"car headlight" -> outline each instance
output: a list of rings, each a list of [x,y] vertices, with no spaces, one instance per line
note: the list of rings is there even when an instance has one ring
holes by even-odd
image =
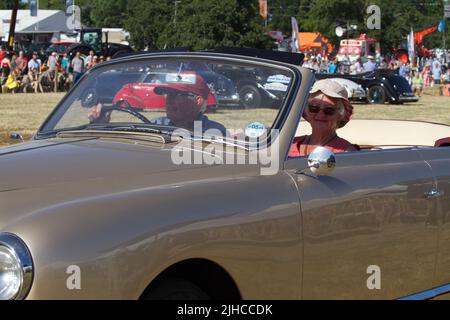
[[[0,233],[0,300],[23,299],[27,296],[31,287],[33,279],[33,265],[30,253],[27,247],[23,241],[15,235],[8,233]]]

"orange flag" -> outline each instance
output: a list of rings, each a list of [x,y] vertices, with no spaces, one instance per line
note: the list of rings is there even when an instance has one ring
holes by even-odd
[[[267,0],[259,0],[259,9],[260,15],[263,19],[267,20]]]

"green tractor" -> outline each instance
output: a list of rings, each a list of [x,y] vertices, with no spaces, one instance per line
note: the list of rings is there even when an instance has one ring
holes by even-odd
[[[103,32],[101,28],[82,28],[84,29],[76,30],[79,34],[80,42],[74,44],[67,49],[67,52],[70,58],[74,57],[77,51],[81,52],[82,57],[88,55],[91,50],[94,51],[97,56],[101,56],[114,58],[120,55],[133,52],[133,49],[128,45],[121,44],[117,43],[109,43],[108,38],[108,32]],[[105,36],[105,41],[103,41],[103,36]]]

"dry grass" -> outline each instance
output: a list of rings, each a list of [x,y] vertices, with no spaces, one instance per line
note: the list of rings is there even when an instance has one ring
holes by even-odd
[[[25,139],[29,139],[36,131],[50,113],[57,103],[65,95],[62,93],[45,93],[43,94],[0,94],[0,145],[10,143],[9,136],[11,132],[18,132],[22,134]]]
[[[384,119],[407,120],[418,120],[441,123],[450,124],[450,97],[429,95],[425,94],[417,103],[411,103],[400,105],[389,105],[391,104],[379,105],[355,104],[355,110],[354,119]]]
[[[47,93],[43,94],[0,94],[0,145],[10,144],[9,136],[11,132],[18,132],[22,134],[25,139],[29,139],[35,132],[51,111],[59,100],[63,97],[64,93]],[[355,104],[354,119],[397,119],[420,120],[450,124],[450,97],[436,96],[434,91],[430,90],[422,97],[418,103],[413,103],[401,105],[379,105]],[[260,121],[269,125],[275,117],[277,110],[273,109],[239,110],[239,112],[224,109],[208,116],[213,120],[219,121],[229,128],[244,128],[246,124],[255,121]],[[150,118],[163,115],[163,112],[146,112],[146,115]]]

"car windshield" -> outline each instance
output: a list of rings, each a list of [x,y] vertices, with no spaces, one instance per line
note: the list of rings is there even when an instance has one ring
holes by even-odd
[[[108,128],[139,125],[148,127],[157,126],[159,130],[173,131],[178,128],[186,129],[204,137],[208,130],[234,140],[246,140],[263,135],[270,129],[279,126],[279,112],[284,106],[294,80],[294,73],[288,68],[270,64],[254,63],[232,63],[225,59],[172,58],[125,61],[115,61],[97,67],[89,71],[63,100],[38,133],[38,137],[50,136],[60,131],[78,129],[93,128],[92,123],[97,128],[106,123]]]

